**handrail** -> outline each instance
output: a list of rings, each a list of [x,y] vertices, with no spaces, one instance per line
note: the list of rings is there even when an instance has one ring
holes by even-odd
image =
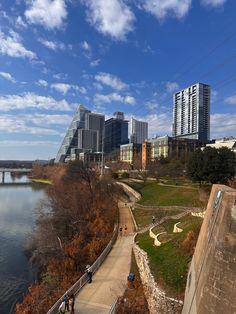
[[[68,289],[66,293],[64,293],[62,297],[58,300],[56,302],[49,310],[46,314],[58,314],[59,307],[65,295],[73,293],[75,295],[78,293],[87,282],[88,278],[87,274],[84,274],[72,287]],[[92,265],[91,267],[92,273],[95,273],[104,261],[107,256],[109,253],[117,237],[118,233],[118,224],[116,223],[114,227],[113,235],[112,238],[109,242],[106,247],[100,255]]]

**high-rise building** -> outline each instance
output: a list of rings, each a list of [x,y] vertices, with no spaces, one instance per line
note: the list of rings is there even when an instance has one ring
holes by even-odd
[[[173,95],[173,136],[178,137],[198,140],[204,143],[209,141],[210,137],[210,86],[206,84],[196,83],[178,92]]]
[[[126,144],[129,142],[128,137],[128,121],[124,119],[124,113],[122,112],[115,112],[114,114],[114,118],[111,118],[105,121],[105,132],[104,145],[104,149],[106,153],[110,153],[114,151],[120,147],[120,145]]]
[[[72,121],[63,141],[59,150],[56,157],[55,162],[63,162],[71,159],[75,159],[78,154],[84,151],[97,152],[102,150],[102,138],[104,130],[104,122],[105,118],[104,115],[96,114],[92,112],[80,104]]]
[[[148,137],[148,124],[147,122],[139,121],[133,118],[131,120],[131,133],[130,142],[133,143],[138,144],[142,144]]]

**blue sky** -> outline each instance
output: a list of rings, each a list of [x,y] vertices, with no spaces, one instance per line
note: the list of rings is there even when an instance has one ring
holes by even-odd
[[[149,122],[149,136],[171,134],[172,114],[172,93],[198,81],[212,85],[211,120],[211,138],[236,135],[236,24],[235,19],[236,1],[232,0],[8,0],[1,0],[0,5],[0,159],[45,159],[54,158],[78,104],[82,104],[94,111],[104,113],[109,118],[115,110],[124,111],[128,119],[132,116]]]

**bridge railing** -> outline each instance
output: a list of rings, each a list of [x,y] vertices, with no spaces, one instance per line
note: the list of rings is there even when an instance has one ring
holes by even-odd
[[[84,285],[88,282],[88,278],[87,274],[84,274],[72,287],[68,289],[66,293],[57,301],[47,313],[48,314],[58,314],[59,312],[59,307],[63,299],[67,292],[68,295],[72,293],[75,295],[81,290]],[[116,240],[118,233],[118,224],[116,224],[114,228],[113,234],[112,238],[106,247],[101,254],[93,264],[91,267],[93,274],[97,271],[101,264],[102,264],[112,248],[112,247]]]

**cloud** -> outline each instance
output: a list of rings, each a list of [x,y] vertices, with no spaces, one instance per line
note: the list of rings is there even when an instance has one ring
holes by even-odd
[[[223,114],[215,113],[217,114],[212,114],[210,118],[211,124],[211,138],[217,138],[229,136],[235,136],[236,132],[236,122],[235,124],[236,118],[236,114],[231,114],[229,113]]]
[[[236,95],[231,95],[233,96],[230,96],[224,99],[224,101],[226,104],[235,105],[236,105]]]
[[[38,147],[44,145],[48,146],[55,145],[57,146],[61,143],[54,141],[22,141],[12,140],[8,140],[6,141],[0,141],[0,146],[3,147],[18,147],[22,148],[24,146],[33,146]]]
[[[12,83],[16,83],[16,81],[12,76],[10,73],[4,72],[0,72],[0,76],[7,80],[11,81]]]
[[[35,83],[39,86],[47,87],[48,86],[48,82],[44,80],[40,79]]]
[[[103,84],[113,88],[114,89],[120,91],[128,87],[128,85],[123,82],[117,77],[113,75],[108,73],[101,72],[96,75],[95,76],[95,80]]]
[[[21,16],[18,16],[16,19],[15,23],[16,27],[22,28],[26,28],[27,26],[27,25],[23,20]]]
[[[65,49],[65,45],[61,42],[53,41],[46,40],[42,38],[39,38],[38,41],[46,47],[50,49],[55,51],[58,50],[63,50]]]
[[[65,95],[68,91],[72,89],[76,91],[78,91],[82,94],[86,94],[87,92],[86,88],[81,86],[68,84],[66,83],[53,83],[55,84],[51,84],[51,88],[52,88],[61,93]]]
[[[215,7],[221,6],[225,4],[227,0],[201,0],[201,3],[206,6],[210,6]]]
[[[99,65],[100,61],[100,59],[98,59],[91,61],[90,64],[91,67],[95,67]]]
[[[145,11],[154,15],[157,19],[161,21],[165,19],[168,16],[173,16],[179,19],[183,18],[188,12],[191,6],[191,4],[192,0],[142,0],[139,2],[141,6]]]
[[[91,51],[91,47],[88,43],[87,41],[83,41],[81,45],[82,48],[87,51]]]
[[[134,97],[130,96],[129,95],[124,97],[117,93],[112,93],[110,94],[105,95],[101,94],[95,94],[94,101],[97,104],[101,104],[115,102],[119,102],[127,104],[131,104],[132,105],[136,103],[136,101]]]
[[[97,31],[105,35],[108,35],[117,40],[124,40],[129,32],[133,31],[134,27],[135,16],[129,7],[125,4],[123,0],[80,0],[87,8],[87,19],[90,24],[95,27]]]
[[[28,134],[47,135],[61,135],[61,132],[58,131],[53,129],[42,127],[35,126],[29,123],[28,125],[26,121],[25,121],[21,119],[16,119],[15,116],[2,116],[1,114],[0,119],[0,132],[3,133],[24,133]]]
[[[177,82],[167,82],[166,84],[166,88],[167,92],[171,94],[172,93],[178,90],[179,88],[179,86]]]
[[[50,110],[54,110],[67,111],[71,110],[71,106],[70,105],[65,99],[58,101],[51,97],[48,97],[37,95],[34,93],[25,93],[21,95],[0,95],[0,111],[7,111],[19,109],[33,108]]]
[[[62,28],[65,20],[67,16],[67,12],[65,0],[29,0],[25,3],[27,3],[27,9],[25,12],[25,16],[28,22],[32,24],[38,24],[49,30]]]
[[[35,53],[25,48],[22,43],[22,38],[15,32],[11,30],[8,36],[7,36],[2,32],[0,30],[0,54],[5,55],[7,55],[11,57],[26,58],[32,59],[36,59],[37,57]]]
[[[147,109],[151,111],[154,110],[158,109],[159,105],[154,101],[149,101],[144,105],[148,108]]]

